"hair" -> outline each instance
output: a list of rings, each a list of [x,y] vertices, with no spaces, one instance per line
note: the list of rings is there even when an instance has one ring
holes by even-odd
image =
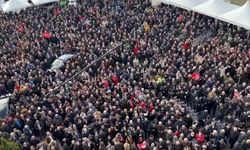
[[[130,150],[130,145],[127,141],[124,145],[124,150]]]

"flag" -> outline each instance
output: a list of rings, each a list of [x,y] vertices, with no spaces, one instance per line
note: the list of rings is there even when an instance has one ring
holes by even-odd
[[[200,78],[200,74],[198,73],[193,73],[191,76],[192,79],[195,80],[199,80]]]

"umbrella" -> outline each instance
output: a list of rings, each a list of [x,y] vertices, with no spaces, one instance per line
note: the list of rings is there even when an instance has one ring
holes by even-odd
[[[52,65],[51,69],[54,70],[52,69],[57,69],[63,66],[64,66],[64,61],[59,59],[56,59],[52,64]]]
[[[57,59],[59,59],[65,62],[66,61],[74,56],[73,54],[65,54],[61,56]]]
[[[64,67],[64,62],[66,62],[66,61],[74,56],[73,54],[65,54],[61,56],[55,60],[52,64],[52,65],[51,69],[53,70],[61,68],[63,65]]]

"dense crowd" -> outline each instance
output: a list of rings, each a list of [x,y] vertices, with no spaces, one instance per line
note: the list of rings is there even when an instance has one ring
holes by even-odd
[[[0,128],[0,135],[20,144],[23,150],[59,150],[88,150],[92,149],[105,150],[198,150],[217,150],[227,149],[250,150],[250,59],[250,42],[246,35],[246,31],[222,22],[215,23],[214,19],[192,12],[166,5],[152,7],[148,0],[81,0],[76,7],[70,6],[61,9],[57,4],[29,8],[19,13],[0,14],[0,94],[14,93],[10,100],[10,114],[5,119]],[[80,75],[54,91],[60,84],[74,75],[117,45],[120,45],[111,53],[84,71]],[[64,54],[74,54],[73,58],[66,62],[64,66],[57,70],[50,69],[54,60]]]

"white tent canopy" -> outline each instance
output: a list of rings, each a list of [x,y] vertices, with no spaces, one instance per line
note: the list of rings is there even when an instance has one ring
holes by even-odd
[[[151,4],[154,6],[156,6],[160,4],[161,4],[162,0],[151,0]]]
[[[19,11],[20,10],[31,6],[28,2],[27,0],[10,0],[2,4],[2,8],[4,12],[17,11]]]
[[[168,3],[175,6],[188,10],[192,10],[192,8],[208,1],[209,0],[168,0]]]
[[[226,2],[222,0],[209,0],[209,1],[197,6],[193,8],[193,11],[213,17],[217,19],[219,19],[219,16],[225,13],[233,10],[237,8],[238,8],[240,7]]]
[[[18,11],[20,10],[31,6],[28,2],[27,0],[10,0],[2,4],[2,10],[5,12]]]
[[[250,29],[250,1],[248,1],[241,7],[239,7],[239,8],[232,11],[226,13],[220,16],[220,19],[227,22],[231,23],[235,25],[237,25],[241,27],[243,27],[247,29]]]
[[[60,0],[32,0],[32,3],[35,5],[39,5],[53,2],[57,2]]]

